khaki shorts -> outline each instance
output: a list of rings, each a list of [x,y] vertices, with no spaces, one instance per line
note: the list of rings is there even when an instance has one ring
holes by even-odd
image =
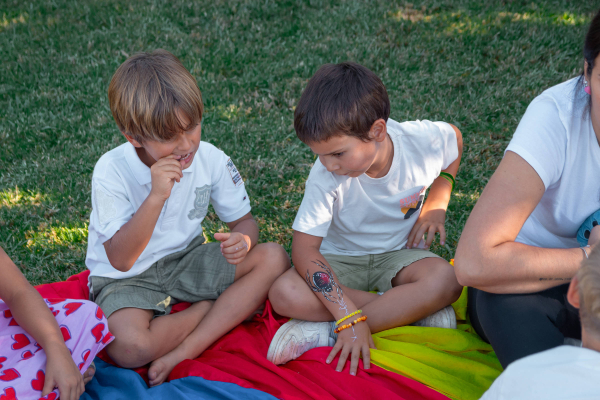
[[[427,250],[419,249],[402,249],[400,250],[379,254],[359,256],[324,254],[323,255],[332,268],[341,284],[350,288],[366,291],[377,291],[384,292],[392,288],[392,279],[405,267],[415,262],[425,258],[442,258],[437,255]]]
[[[114,312],[120,309],[130,307],[155,311],[155,316],[170,314],[171,306],[179,302],[195,302],[215,299],[234,282],[236,267],[226,261],[220,250],[220,243],[212,243],[204,244],[204,237],[200,235],[192,240],[185,249],[167,256],[154,263],[150,268],[139,275],[123,279],[115,279],[91,276],[90,299],[100,306],[107,318]]]

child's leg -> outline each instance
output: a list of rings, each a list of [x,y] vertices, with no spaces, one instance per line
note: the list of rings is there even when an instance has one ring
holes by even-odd
[[[111,314],[108,319],[109,326],[116,339],[107,347],[107,351],[112,360],[122,367],[129,368],[137,368],[149,363],[169,352],[183,341],[194,329],[212,306],[213,301],[201,301],[193,304],[187,309],[177,313],[158,317],[153,319],[154,311],[134,308],[123,308]],[[174,325],[178,329],[173,329]]]
[[[385,292],[383,296],[348,288],[342,285],[342,290],[368,317],[367,323],[373,333],[394,327],[410,324],[423,318],[441,309],[455,301],[460,295],[462,288],[458,283],[451,265],[441,258],[425,258],[415,262],[404,268],[391,280],[393,288]],[[275,311],[280,314],[294,318],[313,321],[330,321],[334,319],[325,307],[294,269],[285,274],[276,281],[269,293],[269,298]]]
[[[320,321],[330,321],[334,319],[331,314],[309,287],[306,282],[298,273],[295,269],[290,269],[278,278],[272,286],[269,291],[268,297],[275,312],[283,316],[302,320],[319,322]],[[381,296],[376,294],[351,288],[341,285],[344,295],[349,297],[358,308],[362,308],[367,304]]]
[[[148,373],[151,386],[157,385],[165,381],[172,369],[180,362],[186,359],[193,359],[197,357],[213,343],[240,323],[266,300],[268,290],[272,284],[290,265],[289,258],[281,246],[273,243],[267,243],[258,245],[250,251],[242,263],[236,265],[235,282],[224,291],[218,298],[211,309],[189,336],[175,349],[153,362]]]

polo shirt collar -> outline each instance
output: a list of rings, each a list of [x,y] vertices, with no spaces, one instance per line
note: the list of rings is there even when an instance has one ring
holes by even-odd
[[[130,143],[126,143],[125,156],[127,162],[131,170],[137,181],[141,185],[145,185],[151,183],[151,172],[150,168],[143,163],[138,156],[134,146]],[[195,155],[192,164],[187,168],[183,172],[184,174],[191,173],[196,162],[197,157],[199,152],[199,149]]]

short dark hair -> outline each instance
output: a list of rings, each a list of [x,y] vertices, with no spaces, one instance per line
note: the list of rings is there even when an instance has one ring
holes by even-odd
[[[327,64],[322,66],[309,81],[297,105],[294,116],[294,125],[298,138],[305,143],[328,141],[332,136],[345,135],[356,137],[364,141],[370,141],[368,134],[373,123],[379,119],[383,119],[387,122],[390,111],[390,104],[388,95],[384,85],[377,75],[364,66],[351,62],[345,62],[338,64]]]

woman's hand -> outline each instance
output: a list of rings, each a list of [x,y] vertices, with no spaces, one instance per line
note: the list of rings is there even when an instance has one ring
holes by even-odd
[[[591,231],[590,234],[588,241],[588,245],[592,247],[599,243],[600,243],[600,225],[596,225]]]
[[[42,393],[42,397],[46,396],[57,386],[59,390],[61,400],[77,400],[85,390],[83,378],[81,373],[73,360],[67,347],[62,343],[55,343],[57,344],[48,345],[44,348],[47,358],[45,381]]]
[[[425,248],[429,248],[433,241],[436,232],[440,232],[440,244],[443,245],[445,244],[446,235],[444,226],[445,224],[445,210],[441,209],[434,209],[430,210],[423,210],[408,236],[407,244],[407,248],[416,248],[419,244],[424,234],[427,233],[427,237],[425,245]]]
[[[362,351],[364,369],[370,369],[370,348],[376,349],[375,347],[368,324],[364,321],[362,321],[353,326],[354,330],[350,328],[345,329],[338,333],[338,340],[327,358],[326,362],[330,364],[341,349],[339,360],[335,371],[342,372],[348,357],[351,354],[350,375],[356,375],[360,355]]]

